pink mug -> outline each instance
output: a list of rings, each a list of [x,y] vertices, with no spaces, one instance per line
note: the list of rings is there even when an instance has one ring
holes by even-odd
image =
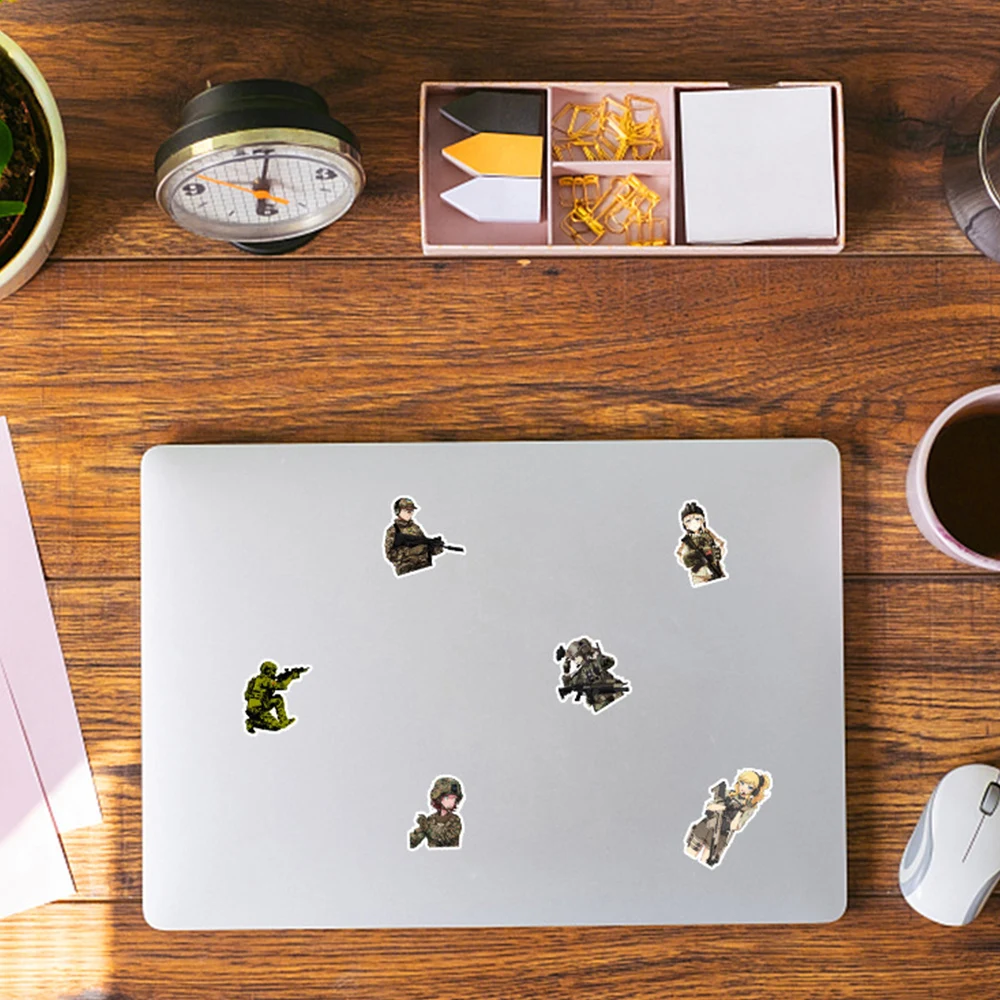
[[[965,419],[984,413],[1000,414],[1000,385],[993,385],[970,392],[949,405],[932,423],[916,447],[908,468],[906,484],[907,499],[911,515],[920,531],[931,544],[954,559],[986,570],[1000,572],[1000,558],[991,557],[968,547],[952,535],[939,518],[930,497],[927,483],[928,461],[933,445],[944,428]]]

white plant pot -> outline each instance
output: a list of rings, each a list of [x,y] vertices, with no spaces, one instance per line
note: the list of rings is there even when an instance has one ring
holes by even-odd
[[[0,268],[0,299],[13,294],[37,272],[52,251],[62,228],[66,212],[68,194],[67,179],[67,155],[65,137],[60,114],[54,98],[43,76],[34,63],[12,39],[0,31],[0,49],[6,54],[21,73],[31,88],[46,118],[51,140],[51,158],[48,188],[42,213],[27,240],[13,258]]]

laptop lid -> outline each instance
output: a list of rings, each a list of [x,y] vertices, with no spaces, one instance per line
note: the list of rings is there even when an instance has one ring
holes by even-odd
[[[149,923],[167,929],[785,922],[836,920],[846,905],[840,465],[836,447],[819,440],[162,446],[147,452],[142,466],[142,665],[144,908]]]

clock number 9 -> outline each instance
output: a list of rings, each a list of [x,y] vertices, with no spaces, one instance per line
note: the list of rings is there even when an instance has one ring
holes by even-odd
[[[184,194],[193,197],[202,194],[206,191],[205,185],[191,182],[183,185],[182,190]]]
[[[337,175],[336,171],[328,167],[322,167],[316,169],[316,179],[322,181],[335,179]]]

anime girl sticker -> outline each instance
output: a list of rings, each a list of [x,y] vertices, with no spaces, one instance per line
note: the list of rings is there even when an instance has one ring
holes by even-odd
[[[704,815],[691,826],[684,840],[684,852],[710,869],[720,864],[732,840],[751,820],[761,805],[770,795],[772,780],[770,772],[753,769],[745,769],[738,772],[730,790],[724,778],[710,789],[710,798],[704,803]]]
[[[695,587],[727,578],[723,563],[726,541],[709,529],[705,510],[697,501],[691,500],[685,504],[680,513],[680,521],[684,532],[675,553],[679,564],[688,571],[691,585]]]
[[[460,848],[460,840],[462,832],[462,820],[456,811],[464,796],[461,782],[457,778],[449,776],[440,776],[434,782],[428,794],[432,811],[430,814],[418,814],[415,819],[415,827],[409,832],[408,839],[409,849],[416,849],[424,840],[429,848]]]

